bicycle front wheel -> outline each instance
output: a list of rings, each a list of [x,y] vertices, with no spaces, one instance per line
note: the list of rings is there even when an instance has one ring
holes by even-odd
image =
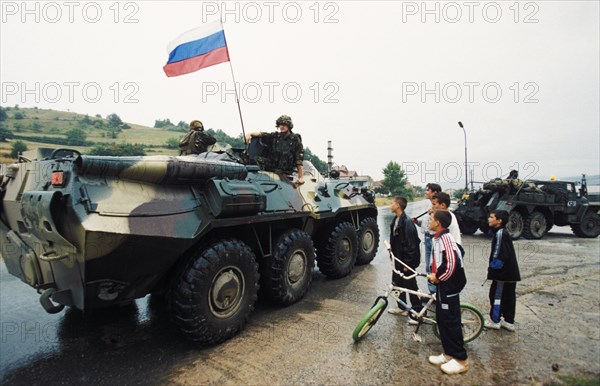
[[[359,340],[374,326],[380,317],[383,313],[388,304],[387,299],[383,297],[379,297],[375,303],[366,315],[362,319],[354,330],[352,337],[355,342]]]
[[[470,304],[463,303],[460,304],[461,318],[461,325],[464,343],[467,343],[477,338],[482,332],[484,328],[484,316],[478,308]],[[440,335],[437,323],[432,326],[434,334],[440,339]]]

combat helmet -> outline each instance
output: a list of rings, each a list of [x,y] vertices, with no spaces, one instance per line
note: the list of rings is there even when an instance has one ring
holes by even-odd
[[[197,120],[194,120],[190,122],[190,129],[195,129],[202,130],[204,129],[203,124],[201,121]]]
[[[293,129],[293,125],[291,117],[287,115],[281,115],[276,121],[276,127],[280,126],[281,125],[287,125],[290,130]]]

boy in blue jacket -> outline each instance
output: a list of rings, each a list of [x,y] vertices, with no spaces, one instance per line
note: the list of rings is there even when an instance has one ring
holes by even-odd
[[[436,298],[436,318],[444,352],[438,356],[429,356],[429,362],[440,367],[442,371],[448,374],[458,374],[468,370],[468,357],[464,345],[461,323],[460,302],[459,294],[466,284],[466,278],[461,254],[454,239],[447,229],[453,220],[449,211],[437,210],[432,213],[429,225],[430,229],[435,232],[432,245],[431,272],[428,276],[429,281],[437,285]]]
[[[508,212],[503,210],[496,210],[491,212],[487,222],[494,233],[489,261],[487,279],[492,281],[489,294],[490,304],[490,316],[491,322],[487,321],[485,327],[493,329],[497,329],[504,328],[509,331],[515,332],[514,322],[516,305],[516,282],[521,280],[516,254],[511,238],[505,228],[509,218]]]

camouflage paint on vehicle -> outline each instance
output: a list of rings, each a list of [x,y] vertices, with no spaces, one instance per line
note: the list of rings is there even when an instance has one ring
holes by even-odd
[[[46,159],[0,166],[0,252],[9,272],[40,292],[42,305],[48,312],[59,312],[65,305],[87,310],[127,302],[154,292],[167,293],[186,291],[181,275],[193,274],[200,264],[211,265],[210,283],[205,283],[211,302],[207,311],[216,322],[208,327],[199,322],[190,337],[203,343],[213,343],[231,337],[232,327],[222,333],[219,323],[242,326],[253,306],[258,277],[251,266],[243,267],[242,259],[221,268],[219,260],[232,254],[256,261],[268,291],[279,304],[290,304],[300,299],[308,289],[316,245],[319,264],[332,277],[346,276],[355,264],[359,250],[365,251],[360,263],[370,263],[376,252],[380,234],[376,226],[377,210],[368,191],[359,191],[348,183],[323,178],[309,162],[304,163],[305,184],[297,187],[284,175],[259,170],[257,166],[235,163],[226,154],[206,153],[190,156],[105,157],[80,155],[75,151],[63,150]],[[357,245],[357,237],[366,233],[369,245]],[[351,228],[355,232],[340,233],[339,227]],[[202,321],[205,315],[192,315],[196,321]],[[179,323],[183,330],[190,329],[189,324]],[[284,277],[277,277],[281,264]],[[186,319],[186,315],[176,315],[176,319]],[[230,304],[233,298],[239,305]]]
[[[459,223],[462,234],[474,234],[478,228],[484,233],[488,230],[487,219],[492,210],[505,210],[509,212],[509,221],[506,227],[513,240],[522,236],[528,239],[541,239],[554,225],[561,226],[570,225],[573,231],[577,236],[590,238],[597,237],[600,233],[600,216],[598,212],[600,205],[589,200],[585,177],[584,175],[578,192],[575,182],[559,181],[528,180],[524,182],[518,179],[496,179],[484,184],[482,189],[470,194],[460,202],[454,212]]]

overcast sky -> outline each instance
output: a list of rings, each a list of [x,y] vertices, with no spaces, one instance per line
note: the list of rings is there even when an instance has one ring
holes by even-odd
[[[457,121],[462,121],[467,131],[469,161],[474,163],[475,181],[507,175],[511,168],[519,169],[522,177],[569,177],[581,173],[600,174],[599,23],[599,1],[471,2],[400,2],[382,1],[288,2],[266,1],[249,2],[149,1],[123,2],[36,2],[2,1],[0,72],[3,106],[42,107],[105,116],[115,111],[124,121],[152,126],[155,119],[186,120],[201,119],[208,128],[221,129],[234,137],[242,132],[228,62],[184,76],[167,78],[162,69],[168,58],[166,46],[180,34],[217,18],[220,8],[236,81],[240,83],[241,105],[246,131],[273,131],[275,119],[282,114],[291,115],[306,147],[325,160],[328,139],[334,143],[334,161],[380,180],[384,166],[392,160],[404,166],[412,183],[440,182],[443,187],[464,184],[464,139]]]

